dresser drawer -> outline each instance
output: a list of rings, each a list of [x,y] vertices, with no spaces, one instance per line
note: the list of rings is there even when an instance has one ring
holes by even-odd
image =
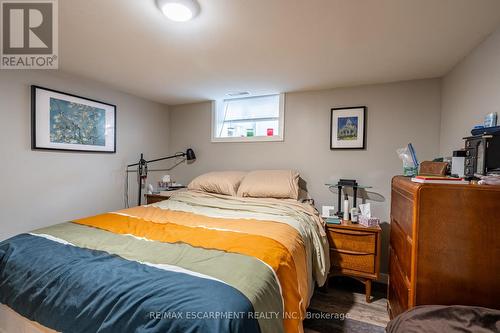
[[[390,246],[389,253],[390,258],[389,261],[389,275],[388,296],[388,300],[390,304],[391,310],[392,315],[396,316],[405,311],[409,308],[410,290],[402,271],[398,258],[395,254],[392,248]]]
[[[361,231],[342,229],[329,229],[328,231],[329,243],[331,244],[331,248],[337,250],[341,250],[361,252],[365,253],[374,254],[376,253],[376,243],[377,233],[373,232],[365,231]]]
[[[350,251],[342,250],[330,249],[330,256],[331,262],[333,267],[339,270],[343,270],[344,269],[356,271],[363,273],[374,274],[375,272],[375,255],[373,254],[358,253]]]
[[[405,234],[397,221],[393,219],[391,222],[390,239],[390,245],[392,250],[399,260],[400,267],[404,276],[406,276],[409,280],[411,273],[411,258],[412,240]]]
[[[414,201],[413,197],[409,194],[392,189],[391,212],[391,219],[396,220],[401,227],[405,234],[413,238],[413,232],[412,228],[413,222],[413,211]]]

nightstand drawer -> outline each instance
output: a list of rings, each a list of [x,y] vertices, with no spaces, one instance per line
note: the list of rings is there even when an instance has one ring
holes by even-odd
[[[330,252],[330,257],[332,266],[338,269],[345,269],[352,270],[364,273],[368,273],[372,274],[375,273],[375,255],[373,254],[358,253],[354,252],[340,250],[336,250],[332,249]]]
[[[359,231],[343,229],[329,229],[328,232],[329,241],[332,249],[341,250],[353,251],[366,253],[375,254],[376,250],[376,241],[377,233],[373,232],[363,231]]]

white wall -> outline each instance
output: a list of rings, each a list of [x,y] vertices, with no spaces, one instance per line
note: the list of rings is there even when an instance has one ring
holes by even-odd
[[[5,70],[0,72],[0,240],[16,234],[40,227],[94,214],[123,208],[124,176],[125,165],[137,161],[140,152],[144,152],[147,158],[162,157],[168,153],[168,110],[166,106],[112,90],[100,84],[51,71],[37,71]],[[30,141],[30,84],[36,84],[41,86],[111,103],[117,105],[117,154],[110,154],[40,151],[32,151]],[[130,203],[136,202],[135,174],[130,176]]]
[[[373,186],[373,191],[380,193],[386,198],[386,202],[374,204],[375,212],[386,224],[389,219],[390,197],[390,181],[393,176],[401,173],[402,167],[395,151],[409,142],[413,143],[421,160],[435,158],[439,150],[440,95],[440,80],[434,79],[384,84],[350,88],[286,94],[285,107],[285,142],[235,143],[214,143],[210,142],[211,128],[211,107],[209,102],[170,107],[170,152],[181,151],[188,147],[192,147],[196,151],[197,161],[189,166],[176,168],[172,174],[177,180],[186,183],[196,176],[205,172],[216,170],[243,170],[289,168],[298,170],[308,184],[308,188],[318,207],[328,204],[336,203],[336,198],[324,185],[327,181],[341,178],[355,178],[362,184]],[[367,105],[367,150],[329,150],[330,112],[331,107]],[[387,225],[384,225],[384,244],[387,245],[388,235]],[[386,266],[386,253],[384,253],[383,270]],[[387,246],[382,247],[387,252]]]
[[[210,143],[211,103],[188,104],[171,108],[110,89],[100,84],[56,72],[42,71],[1,71],[0,76],[0,161],[0,239],[43,226],[112,210],[123,208],[124,169],[126,164],[136,161],[140,152],[144,152],[148,159],[165,156],[169,152],[183,151],[188,147],[194,147],[198,158],[194,164],[179,166],[169,173],[185,184],[199,174],[213,170],[273,168],[296,168],[308,183],[308,188],[318,206],[335,203],[335,196],[322,184],[341,177],[356,178],[360,183],[374,186],[373,191],[384,195],[387,202],[374,204],[375,213],[386,223],[389,216],[390,178],[401,171],[401,165],[394,151],[409,142],[413,142],[421,159],[430,159],[438,153],[440,90],[440,80],[423,80],[349,88],[287,94],[285,105],[285,141],[254,143]],[[32,151],[30,147],[30,84],[35,84],[111,103],[117,104],[117,154],[105,154]],[[367,150],[332,151],[329,148],[330,107],[361,105],[367,105]],[[136,201],[135,175],[130,175],[130,204]],[[150,173],[149,183],[167,172]],[[160,169],[173,162],[153,166]],[[388,237],[385,225],[384,243]],[[387,264],[384,255],[383,268]]]
[[[253,143],[210,143],[211,117],[211,106],[209,102],[169,107],[110,89],[101,84],[52,71],[0,71],[0,240],[34,228],[94,214],[123,208],[124,165],[136,161],[140,152],[145,152],[147,159],[165,156],[169,152],[184,151],[189,147],[194,148],[198,158],[194,164],[179,166],[170,172],[178,181],[186,183],[199,174],[215,170],[292,168],[300,171],[318,208],[322,205],[336,203],[336,197],[327,190],[323,183],[340,178],[356,178],[360,183],[374,186],[372,190],[386,197],[385,203],[374,203],[375,214],[386,223],[389,219],[391,176],[401,173],[401,164],[394,151],[409,142],[413,143],[421,160],[430,159],[440,154],[449,156],[453,150],[463,146],[462,137],[468,135],[473,125],[482,123],[485,114],[496,111],[500,113],[500,27],[442,79],[421,80],[348,88],[286,94],[285,117],[285,141]],[[117,154],[103,154],[35,151],[30,150],[30,84],[35,84],[111,103],[117,105]],[[330,109],[334,107],[367,105],[367,150],[329,150]],[[135,174],[130,176],[130,204],[136,203]],[[166,172],[151,173],[150,183]],[[384,224],[384,245],[388,239],[388,227]],[[382,269],[387,268],[385,252]],[[153,167],[158,168],[171,164],[167,162]]]
[[[444,77],[442,85],[442,114],[440,144],[440,153],[446,156],[451,156],[452,151],[464,147],[463,137],[470,135],[470,131],[474,125],[483,124],[484,117],[487,113],[496,112],[500,115],[500,28],[499,28],[476,48],[449,73]]]

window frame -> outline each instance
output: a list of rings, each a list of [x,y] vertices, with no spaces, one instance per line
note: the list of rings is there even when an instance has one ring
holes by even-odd
[[[255,96],[239,98],[230,99],[216,100],[212,101],[211,120],[211,142],[217,143],[226,142],[277,142],[284,141],[284,128],[285,106],[285,96],[284,92],[279,94],[274,94]],[[217,123],[217,109],[223,107],[225,100],[249,99],[268,96],[272,95],[279,95],[279,135],[267,136],[239,137],[216,137]]]

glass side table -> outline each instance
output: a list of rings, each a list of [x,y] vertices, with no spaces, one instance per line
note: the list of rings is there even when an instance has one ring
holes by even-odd
[[[342,195],[342,191],[344,191],[344,195],[348,195],[345,192],[345,188],[352,188],[353,190],[353,208],[355,208],[357,204],[357,193],[358,189],[368,189],[373,187],[371,186],[362,185],[358,184],[352,185],[346,184],[342,184],[338,182],[334,183],[330,183],[325,184],[333,194],[338,193],[338,205],[337,216],[341,217],[344,213],[340,210],[341,206]]]

